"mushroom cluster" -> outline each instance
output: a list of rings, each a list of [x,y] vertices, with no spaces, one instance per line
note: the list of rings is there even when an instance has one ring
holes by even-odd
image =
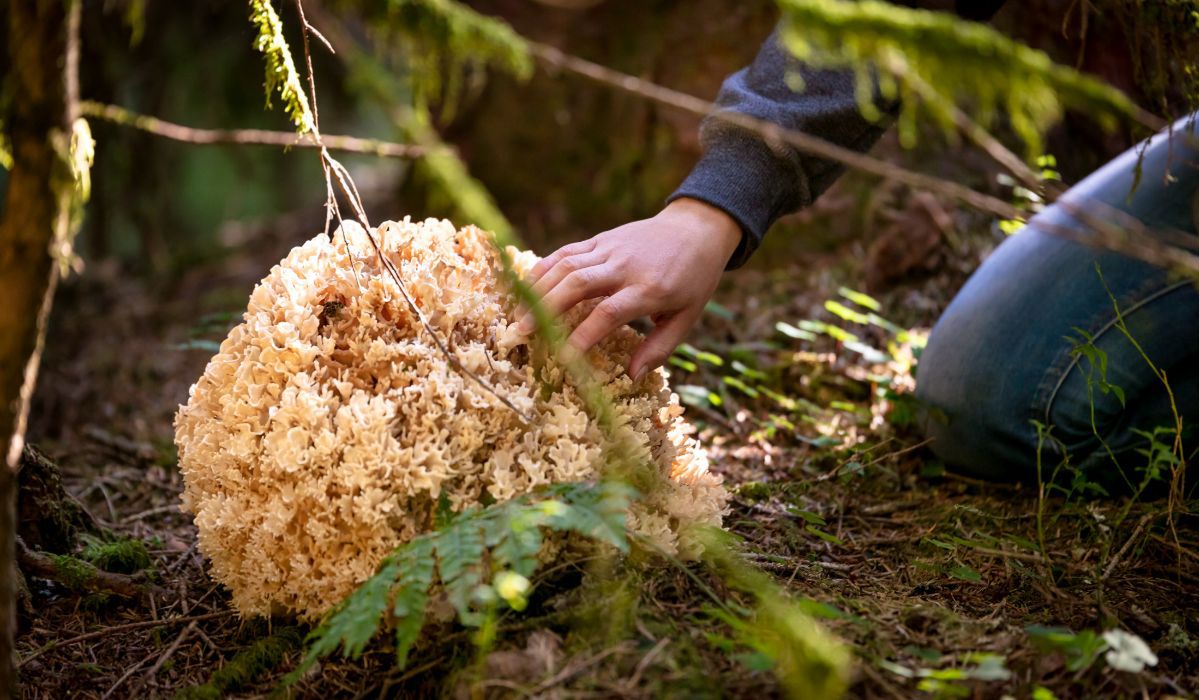
[[[630,528],[668,552],[694,556],[700,546],[687,532],[693,524],[719,525],[728,495],[708,464],[661,370],[634,382],[623,370],[640,337],[633,329],[622,328],[586,356],[616,413],[615,432],[601,430],[562,366],[515,328],[513,295],[503,286],[498,254],[488,234],[470,226],[457,231],[447,220],[405,221],[381,224],[374,232],[378,250],[361,227],[346,223],[332,238],[321,234],[295,249],[254,288],[242,323],[231,330],[176,416],[176,441],[185,487],[182,506],[195,516],[200,550],[210,559],[213,578],[227,586],[241,615],[292,614],[315,620],[371,575],[386,553],[433,526],[439,501],[457,510],[513,498],[547,484],[595,479],[613,439],[634,445],[643,461],[655,465],[661,481],[629,513]],[[379,256],[380,251],[395,268],[436,334],[461,365],[518,408],[525,419],[451,364],[410,308]],[[511,251],[522,275],[538,260],[534,254]],[[586,310],[579,309],[563,320],[571,327]]]

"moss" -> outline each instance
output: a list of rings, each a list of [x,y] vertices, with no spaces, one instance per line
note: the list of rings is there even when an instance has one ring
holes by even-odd
[[[742,500],[751,503],[756,503],[766,500],[771,497],[775,489],[769,483],[761,482],[749,482],[739,486],[736,492],[737,497]]]
[[[76,590],[86,588],[95,576],[95,569],[86,562],[72,556],[66,555],[48,554],[52,561],[58,574],[57,578],[63,585]]]
[[[233,657],[221,668],[214,672],[205,684],[182,689],[174,696],[176,700],[213,700],[221,698],[232,692],[236,692],[265,675],[281,663],[287,654],[299,648],[304,636],[299,627],[286,627],[267,637],[256,641],[250,646]]]
[[[84,548],[80,554],[80,558],[106,571],[117,573],[131,574],[151,567],[152,562],[145,545],[141,540],[130,538],[123,538],[106,540],[91,536],[84,536]]]

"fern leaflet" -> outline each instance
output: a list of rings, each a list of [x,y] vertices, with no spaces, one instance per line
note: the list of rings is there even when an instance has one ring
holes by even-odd
[[[397,666],[402,669],[406,666],[409,652],[416,641],[424,624],[430,589],[434,579],[435,565],[432,540],[427,537],[419,537],[398,553],[401,580],[396,589],[392,611],[395,618],[395,633]]]

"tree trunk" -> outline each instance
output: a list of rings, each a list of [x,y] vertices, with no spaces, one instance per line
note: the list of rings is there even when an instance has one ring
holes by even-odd
[[[14,159],[8,182],[0,228],[0,457],[5,457],[0,476],[0,699],[16,696],[14,635],[16,618],[15,523],[15,471],[23,443],[28,404],[36,377],[42,335],[57,277],[50,246],[56,239],[65,241],[70,220],[67,164],[63,162],[74,118],[73,107],[77,100],[77,42],[69,42],[69,22],[77,38],[79,1],[9,0],[7,45],[11,104],[6,122]]]

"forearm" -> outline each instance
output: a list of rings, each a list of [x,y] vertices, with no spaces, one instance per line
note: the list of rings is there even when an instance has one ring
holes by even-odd
[[[752,65],[727,78],[717,98],[718,109],[702,123],[700,136],[705,155],[668,201],[688,196],[720,208],[740,224],[743,238],[729,264],[730,269],[744,263],[758,246],[767,230],[779,217],[807,206],[833,183],[844,169],[839,163],[802,153],[788,146],[767,144],[759,135],[720,117],[729,112],[745,114],[778,124],[789,130],[810,134],[843,147],[862,152],[870,149],[891,123],[898,105],[874,92],[873,101],[880,118],[873,121],[863,117],[855,90],[855,76],[853,70],[816,70],[802,66],[779,45],[776,31],[767,39]],[[953,3],[947,0],[941,5],[955,5],[957,12],[970,19],[987,19],[996,11],[1003,0],[977,0]],[[803,89],[797,92],[789,87],[795,74],[802,78]],[[930,0],[899,0],[897,4],[927,6]]]

